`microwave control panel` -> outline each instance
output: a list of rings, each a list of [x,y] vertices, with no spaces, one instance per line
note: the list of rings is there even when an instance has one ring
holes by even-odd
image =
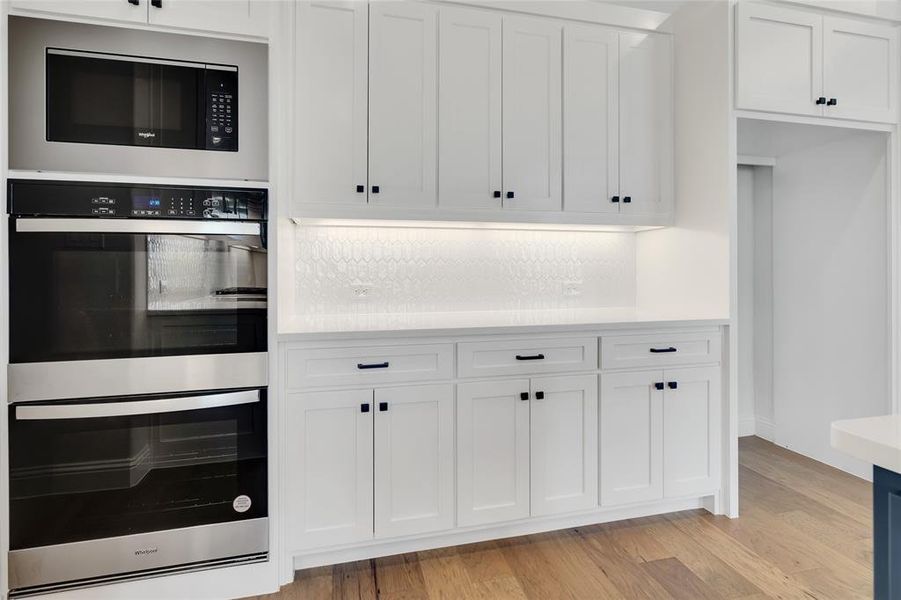
[[[57,182],[9,180],[9,214],[19,216],[35,216],[164,219],[203,219],[265,221],[267,213],[267,191],[262,189],[234,189],[169,186],[140,186],[78,182]]]
[[[206,150],[238,151],[238,76],[237,69],[233,67],[225,67],[219,68],[208,66],[205,73],[206,103],[206,137],[205,146]]]

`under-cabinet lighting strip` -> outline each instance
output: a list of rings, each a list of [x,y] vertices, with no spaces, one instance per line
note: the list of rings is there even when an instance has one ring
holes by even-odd
[[[464,229],[496,230],[562,231],[567,232],[606,232],[627,233],[659,229],[665,226],[596,225],[533,223],[474,222],[460,221],[432,221],[360,219],[318,218],[295,217],[291,219],[296,225],[302,226],[325,227],[361,227],[384,228]]]

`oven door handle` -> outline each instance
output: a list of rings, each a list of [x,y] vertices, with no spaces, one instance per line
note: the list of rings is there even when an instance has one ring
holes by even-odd
[[[92,218],[21,218],[15,218],[16,232],[59,233],[114,233],[137,234],[176,234],[199,235],[240,235],[257,236],[261,235],[261,222],[200,220],[194,221],[157,219],[114,219]]]
[[[154,400],[77,404],[28,405],[16,406],[16,420],[50,420],[117,417],[150,414],[167,413],[256,403],[260,400],[259,390],[243,391],[209,395],[158,399]]]

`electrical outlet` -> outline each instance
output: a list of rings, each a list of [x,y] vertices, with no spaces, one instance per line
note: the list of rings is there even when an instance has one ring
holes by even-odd
[[[580,296],[582,292],[582,281],[571,281],[562,283],[562,295],[567,298]]]
[[[372,295],[374,290],[372,284],[366,283],[353,283],[351,286],[351,292],[354,299],[360,301],[368,300]]]

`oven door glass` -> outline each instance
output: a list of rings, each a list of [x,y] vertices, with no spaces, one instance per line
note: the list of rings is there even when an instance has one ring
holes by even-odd
[[[260,235],[165,234],[58,232],[16,232],[14,219],[10,219],[10,354],[12,363],[63,361],[177,355],[258,352],[266,351],[266,252]]]
[[[10,548],[14,550],[79,541],[267,517],[266,391],[256,389],[187,396],[150,396],[124,401],[120,399],[86,402],[29,403],[10,407]]]
[[[52,141],[194,149],[205,147],[204,65],[176,64],[149,60],[64,50],[48,49],[46,56],[47,82],[47,140]]]

